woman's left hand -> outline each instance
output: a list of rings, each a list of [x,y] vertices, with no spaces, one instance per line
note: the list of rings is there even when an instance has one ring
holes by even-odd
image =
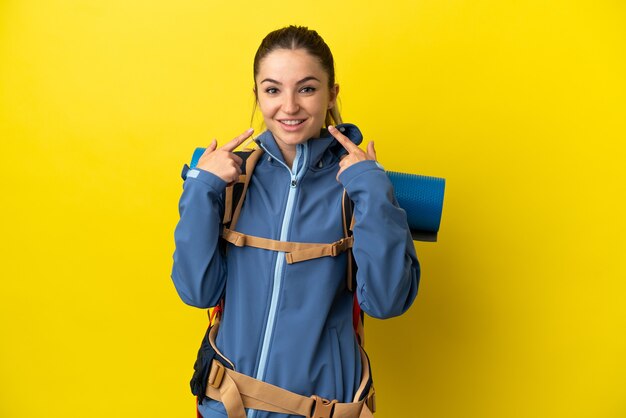
[[[337,129],[333,126],[329,126],[328,129],[329,133],[346,149],[347,153],[341,160],[339,163],[340,168],[337,174],[337,181],[339,179],[339,175],[347,168],[361,161],[370,160],[376,161],[376,152],[374,146],[374,142],[370,141],[367,146],[367,153],[362,150],[347,137],[344,135]]]

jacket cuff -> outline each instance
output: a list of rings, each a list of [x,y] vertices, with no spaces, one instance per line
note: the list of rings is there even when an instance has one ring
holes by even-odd
[[[349,190],[351,182],[358,177],[365,173],[372,172],[376,172],[385,173],[384,169],[382,165],[376,161],[372,160],[364,160],[352,165],[345,170],[340,174],[338,179],[345,188]]]
[[[192,182],[200,182],[204,183],[209,186],[217,192],[220,193],[224,192],[227,185],[227,183],[219,177],[212,173],[208,171],[197,168],[185,170],[183,172],[183,176],[185,183]]]

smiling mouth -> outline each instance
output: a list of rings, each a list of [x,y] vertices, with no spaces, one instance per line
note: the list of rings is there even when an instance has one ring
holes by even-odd
[[[301,124],[306,120],[304,119],[292,119],[288,120],[279,120],[280,123],[287,126],[296,126]]]

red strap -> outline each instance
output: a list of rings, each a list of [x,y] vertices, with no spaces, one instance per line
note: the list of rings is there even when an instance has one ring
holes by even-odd
[[[224,304],[223,298],[217,305],[213,307],[211,312],[209,316],[209,326],[213,326],[215,318],[221,318],[221,314],[223,313],[223,302]]]

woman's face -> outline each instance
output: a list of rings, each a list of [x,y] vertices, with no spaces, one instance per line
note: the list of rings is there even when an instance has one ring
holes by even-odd
[[[258,103],[266,125],[275,138],[281,150],[289,150],[311,138],[318,138],[325,121],[327,110],[335,106],[338,89],[338,84],[328,89],[328,75],[321,65],[318,59],[302,49],[291,50],[287,49],[276,49],[261,60],[258,73],[255,80]]]

